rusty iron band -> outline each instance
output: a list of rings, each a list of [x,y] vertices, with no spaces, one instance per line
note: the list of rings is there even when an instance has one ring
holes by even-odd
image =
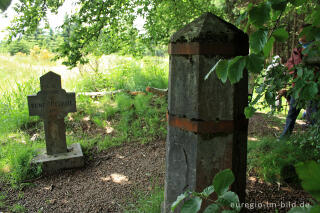
[[[222,55],[228,57],[235,56],[237,53],[237,47],[235,44],[231,43],[226,43],[224,44],[216,42],[217,43],[206,43],[192,42],[190,43],[170,43],[168,49],[168,53],[171,55]]]
[[[167,113],[167,118],[169,126],[176,127],[184,130],[202,134],[223,133],[232,133],[234,130],[234,121],[232,120],[209,121],[203,121],[191,120],[187,118],[181,118]]]

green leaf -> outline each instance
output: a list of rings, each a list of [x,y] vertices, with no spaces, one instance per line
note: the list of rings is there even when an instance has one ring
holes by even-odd
[[[312,22],[313,26],[318,26],[320,23],[320,8],[318,5],[318,7],[314,9],[311,15]]]
[[[275,100],[274,92],[273,94],[271,91],[267,91],[265,94],[265,98],[266,102],[270,105],[274,104]]]
[[[251,118],[254,114],[256,110],[256,109],[250,106],[246,107],[245,108],[244,113],[247,119]]]
[[[240,211],[241,208],[239,199],[237,194],[233,192],[229,191],[227,191],[227,192],[220,196],[219,195],[219,199],[221,199],[227,202],[228,204],[228,206],[232,207],[230,208],[237,210],[235,211]]]
[[[265,60],[264,56],[259,55],[255,54],[250,54],[252,55],[247,56],[246,61],[246,67],[249,72],[256,73],[260,73],[264,66],[264,60]]]
[[[272,36],[271,36],[264,48],[263,50],[265,58],[266,57],[268,57],[275,41],[275,38]]]
[[[243,69],[245,68],[246,62],[246,57],[242,56],[238,56],[229,61],[228,70],[228,77],[230,81],[232,84],[238,82],[239,82],[242,77],[243,73]]]
[[[209,186],[203,190],[202,195],[206,197],[210,196],[215,190],[214,189],[213,185],[211,185]]]
[[[282,11],[284,11],[287,5],[287,0],[270,0],[272,9]]]
[[[213,71],[216,71],[217,77],[224,83],[226,82],[228,74],[228,60],[224,60],[220,59],[208,73],[205,77],[205,80],[207,80],[209,76],[210,76]]]
[[[317,206],[313,206],[310,210],[310,213],[319,213],[320,211],[320,207],[318,204]]]
[[[310,209],[305,207],[295,207],[291,209],[288,213],[309,213],[310,211]]]
[[[297,68],[297,73],[298,77],[302,77],[303,73],[303,69],[300,67]]]
[[[258,93],[257,95],[250,104],[252,105],[250,106],[255,106],[253,105],[257,104],[258,101],[263,97],[263,93]],[[261,86],[258,88],[256,89],[262,89]],[[257,110],[253,107],[253,108],[255,111]],[[262,86],[263,88],[263,85]]]
[[[302,89],[301,96],[308,99],[313,99],[318,93],[318,88],[317,83],[313,82],[311,82],[308,84]]]
[[[303,163],[296,165],[296,170],[299,177],[302,182],[302,185],[303,189],[310,193],[317,201],[320,201],[320,180],[319,182],[320,174],[320,165],[313,161],[308,161],[310,162]]]
[[[309,41],[315,40],[314,39],[315,37],[314,32],[314,28],[311,26],[310,26],[303,28],[303,29],[299,35],[299,38],[303,36],[306,36],[306,40]]]
[[[255,53],[259,53],[263,48],[267,42],[267,37],[268,31],[266,30],[258,30],[250,35],[249,39],[250,49],[251,50]]]
[[[297,7],[298,6],[300,6],[305,3],[305,0],[289,0],[289,2],[293,5]]]
[[[228,75],[228,62],[229,64],[228,60],[221,60],[216,69],[216,73],[219,79],[224,83],[226,82]]]
[[[283,28],[280,28],[276,30],[272,33],[273,38],[274,36],[276,40],[280,42],[285,42],[289,37],[289,35],[287,31]]]
[[[0,10],[4,11],[10,6],[11,2],[11,0],[1,0],[0,3]]]
[[[237,213],[237,211],[233,210],[224,210],[220,213]]]
[[[216,204],[212,204],[208,206],[203,213],[212,213],[219,212],[220,209],[218,205]]]
[[[220,196],[221,195],[228,191],[228,190],[230,186],[234,181],[235,179],[233,174],[231,170],[229,169],[227,169],[222,171],[217,174],[216,175],[213,180],[213,185],[217,194]]]
[[[171,208],[172,213],[178,205],[179,205],[181,201],[185,199],[188,195],[188,194],[186,191],[185,193],[178,196],[176,201],[172,203]]]
[[[201,207],[202,201],[203,200],[199,197],[194,197],[184,203],[183,207],[182,205],[181,213],[195,213],[199,211]]]
[[[297,81],[297,84],[296,82],[295,86],[292,91],[292,94],[295,99],[298,99],[300,95],[301,88],[296,85],[300,84],[300,85],[304,84],[303,81]]]
[[[251,23],[257,27],[260,27],[266,22],[270,19],[270,14],[271,8],[269,3],[265,2],[258,5],[259,6],[252,7],[249,11],[249,19]]]

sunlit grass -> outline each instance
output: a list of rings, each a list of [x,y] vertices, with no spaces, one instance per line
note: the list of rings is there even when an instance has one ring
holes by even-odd
[[[161,205],[164,200],[164,189],[157,186],[148,194],[142,192],[138,192],[136,193],[135,198],[136,202],[132,204],[128,204],[128,205],[124,211],[126,213],[161,213]]]

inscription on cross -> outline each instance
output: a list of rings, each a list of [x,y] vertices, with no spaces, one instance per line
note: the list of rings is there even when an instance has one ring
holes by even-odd
[[[41,91],[36,94],[38,95],[29,95],[28,98],[29,116],[40,116],[44,123],[46,146],[47,154],[51,155],[68,152],[66,143],[66,139],[64,117],[70,112],[76,112],[76,104],[75,93],[67,93],[61,86],[61,76],[51,71],[46,74],[40,77],[40,83]]]

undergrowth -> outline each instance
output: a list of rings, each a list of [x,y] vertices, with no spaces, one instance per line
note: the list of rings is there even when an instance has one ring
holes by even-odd
[[[96,71],[89,70],[83,73],[80,79],[77,79],[77,83],[72,86],[76,91],[109,91],[123,89],[121,90],[138,91],[144,91],[148,86],[152,87],[161,88],[168,88],[168,66],[166,58],[152,57],[146,57],[140,60],[138,60],[122,56],[116,56],[112,55],[106,57],[107,63],[101,62],[98,72]]]
[[[163,188],[157,187],[154,188],[151,192],[147,194],[144,192],[136,193],[136,196],[134,197],[135,203],[131,204],[128,205],[126,210],[123,211],[126,213],[161,213],[161,205],[164,200],[164,193]]]
[[[125,93],[120,93],[112,97],[108,96],[102,98],[97,101],[87,97],[81,97],[81,101],[78,106],[78,112],[70,116],[71,120],[67,121],[67,128],[70,133],[70,136],[75,137],[82,135],[86,135],[88,139],[89,134],[98,133],[99,136],[92,140],[80,142],[82,145],[88,149],[96,146],[99,150],[103,150],[113,146],[119,145],[125,142],[137,141],[141,143],[147,143],[155,140],[159,140],[164,138],[166,134],[166,125],[165,118],[166,106],[166,101],[164,97],[157,97],[150,94],[146,95],[142,95],[132,96]]]
[[[39,86],[37,86],[37,79],[33,78],[23,82],[17,82],[9,87],[12,90],[2,90],[0,96],[0,119],[2,123],[0,127],[0,133],[10,132],[23,126],[30,122],[38,120],[38,118],[29,116],[27,102],[27,96],[29,95],[36,94],[36,91]]]
[[[33,157],[37,154],[36,150],[43,146],[39,143],[35,143],[30,141],[25,135],[20,133],[8,135],[8,139],[4,140],[4,137],[1,137],[0,162],[0,172],[1,176],[14,185],[18,184],[25,180],[27,180],[38,177],[41,173],[41,167],[37,166],[31,165],[31,161]]]
[[[279,182],[283,181],[290,184],[299,184],[297,176],[295,172],[294,167],[297,163],[304,162],[310,160],[314,160],[319,161],[320,159],[319,150],[320,152],[320,140],[316,141],[312,140],[307,141],[306,138],[311,138],[308,136],[312,130],[310,130],[305,133],[300,135],[293,135],[290,139],[278,141],[276,138],[266,137],[263,138],[259,141],[249,141],[248,148],[248,169],[257,172],[260,177],[269,182]]]

